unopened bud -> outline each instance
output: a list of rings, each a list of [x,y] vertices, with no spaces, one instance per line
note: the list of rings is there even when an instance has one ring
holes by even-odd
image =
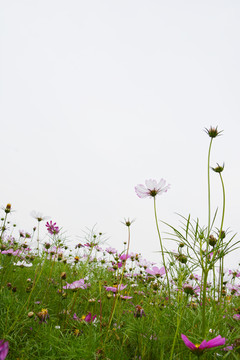
[[[67,275],[66,272],[62,272],[61,275],[61,279],[66,279]]]
[[[11,204],[8,203],[6,206],[5,211],[6,215],[8,213],[10,213],[11,209]]]

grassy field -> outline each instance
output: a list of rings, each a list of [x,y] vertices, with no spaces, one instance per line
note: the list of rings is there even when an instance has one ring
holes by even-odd
[[[211,215],[210,172],[210,156],[213,139],[220,134],[216,127],[206,131],[210,138],[208,157],[208,224],[203,226],[189,216],[181,218],[179,230],[169,225],[168,239],[175,241],[176,251],[171,253],[165,249],[164,242],[160,232],[156,204],[157,196],[170,190],[165,180],[146,180],[145,185],[137,185],[135,190],[139,198],[153,198],[153,208],[160,248],[159,264],[152,264],[138,254],[129,252],[133,220],[127,219],[122,222],[126,228],[126,240],[122,251],[104,246],[104,235],[93,230],[89,231],[83,241],[69,248],[59,227],[56,223],[47,220],[40,214],[34,214],[36,225],[31,234],[19,230],[9,221],[12,210],[11,203],[2,208],[0,245],[0,360],[8,359],[21,360],[45,359],[112,360],[182,360],[199,358],[204,359],[240,359],[240,273],[239,269],[224,270],[224,257],[238,248],[239,241],[224,230],[225,200],[225,192],[222,174],[224,166],[217,165],[213,170],[220,179],[223,195],[221,224],[215,225],[216,217]],[[42,241],[44,231],[47,235],[47,241]]]

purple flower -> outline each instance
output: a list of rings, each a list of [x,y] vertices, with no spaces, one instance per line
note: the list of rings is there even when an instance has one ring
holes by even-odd
[[[109,247],[104,250],[110,254],[114,254],[118,252],[117,251],[115,248]]]
[[[124,295],[126,296],[120,295],[120,298],[124,300],[128,300],[133,298],[130,296],[128,296]]]
[[[9,349],[9,343],[7,341],[1,340],[0,341],[0,360],[4,360],[6,357],[8,353]]]
[[[93,323],[97,316],[96,315],[92,316],[90,311],[83,320],[86,322],[91,323]]]
[[[139,317],[141,318],[142,316],[146,316],[146,315],[143,308],[139,305],[136,305],[135,308],[134,317],[139,318]]]
[[[166,185],[166,181],[163,179],[161,179],[157,184],[157,181],[155,180],[150,179],[145,181],[145,186],[142,184],[140,184],[135,187],[135,191],[137,195],[139,198],[154,197],[158,194],[162,194],[162,193],[167,191],[170,187],[170,185],[164,186]]]
[[[194,344],[183,334],[181,334],[182,339],[187,347],[195,354],[199,356],[205,349],[216,347],[224,345],[226,340],[219,335],[211,340],[207,341],[205,340],[204,339],[200,345],[198,344]]]
[[[165,270],[164,265],[163,267],[159,269],[157,266],[153,266],[152,269],[152,270],[149,268],[146,269],[146,272],[151,275],[159,277],[160,275],[160,277],[166,273]]]
[[[49,314],[47,309],[42,309],[41,311],[36,314],[40,321],[40,323],[47,322],[46,320],[49,318]]]
[[[46,225],[48,231],[51,235],[55,235],[59,233],[60,230],[58,226],[56,226],[56,221],[54,224],[51,220],[50,222],[47,222]]]
[[[126,285],[121,284],[121,286],[117,285],[119,286],[114,286],[112,287],[108,286],[104,286],[106,290],[107,291],[111,291],[115,293],[124,289],[128,286]]]
[[[127,259],[131,257],[130,255],[126,254],[122,254],[120,257],[120,258],[122,261],[126,261]]]
[[[92,316],[91,312],[90,312],[85,316],[84,314],[81,318],[77,318],[79,317],[75,314],[77,313],[74,313],[73,318],[74,320],[79,321],[84,321],[88,323],[93,323],[97,316],[97,315]]]
[[[240,320],[240,314],[234,314],[233,317],[234,320]]]
[[[66,286],[63,286],[63,289],[77,289],[82,288],[80,289],[85,289],[90,285],[88,284],[87,284],[83,281],[85,281],[84,279],[80,279],[80,280],[74,282],[70,284],[68,282]]]

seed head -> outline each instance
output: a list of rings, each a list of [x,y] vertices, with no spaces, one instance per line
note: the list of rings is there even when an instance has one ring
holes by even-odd
[[[216,126],[215,128],[211,126],[209,129],[205,128],[205,132],[210,136],[208,137],[214,138],[221,134],[223,131],[218,131]]]
[[[224,170],[224,162],[222,166],[220,166],[217,162],[217,167],[211,169],[215,172],[220,173]]]

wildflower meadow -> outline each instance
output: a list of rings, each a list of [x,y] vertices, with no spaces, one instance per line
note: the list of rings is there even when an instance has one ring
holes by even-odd
[[[157,237],[159,242],[159,263],[153,263],[130,251],[131,234],[134,229],[134,219],[124,219],[123,224],[126,229],[126,239],[122,250],[104,246],[105,235],[92,229],[86,232],[84,240],[70,245],[66,240],[61,225],[39,213],[32,213],[37,223],[30,233],[20,230],[11,222],[12,204],[3,205],[0,232],[0,360],[8,359],[21,360],[45,359],[112,360],[143,360],[240,359],[240,272],[237,268],[226,271],[224,261],[227,255],[239,251],[239,240],[224,222],[225,212],[224,164],[212,166],[211,155],[213,144],[223,133],[214,126],[204,131],[209,138],[209,147],[206,153],[206,172],[208,187],[207,224],[203,224],[189,215],[180,215],[179,229],[165,222],[168,232],[162,233],[161,228],[162,223],[158,217],[158,208],[161,196],[166,196],[171,187],[164,179],[157,180],[149,179],[143,184],[136,185],[135,192],[140,201],[152,201],[152,214],[155,220]],[[222,190],[218,213],[211,206],[211,176],[219,176],[219,186]],[[167,240],[171,240],[175,245],[175,251],[168,251]]]

